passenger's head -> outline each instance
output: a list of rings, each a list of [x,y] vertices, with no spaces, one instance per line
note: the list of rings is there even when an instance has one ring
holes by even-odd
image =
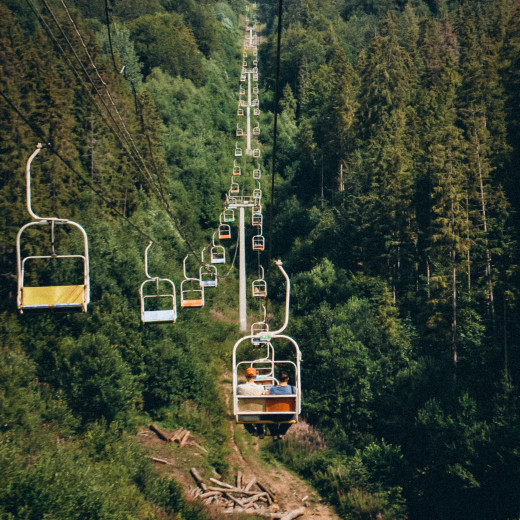
[[[253,367],[248,367],[246,370],[245,375],[247,380],[251,380],[255,378],[257,376],[257,372],[255,368]]]
[[[279,381],[282,383],[287,383],[289,380],[289,376],[286,371],[282,371],[279,377]]]

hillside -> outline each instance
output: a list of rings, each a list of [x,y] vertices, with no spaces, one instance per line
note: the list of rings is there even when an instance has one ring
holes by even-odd
[[[305,517],[354,519],[479,520],[520,518],[519,272],[520,159],[520,5],[518,0],[409,0],[246,1],[242,0],[0,0],[0,518],[10,519],[228,519],[230,514],[192,499],[194,467],[207,483],[211,477],[233,486],[240,471],[244,487],[254,477],[275,491],[281,513],[306,506]],[[282,440],[254,438],[236,423],[232,403],[247,366],[260,371],[255,380],[264,390],[234,401],[247,422],[300,416]],[[183,448],[160,440],[150,429],[151,423],[166,431],[190,430],[190,440]],[[243,343],[246,357],[234,372],[233,344],[252,332]],[[268,394],[287,369],[290,395]],[[290,279],[290,305],[286,323],[286,278]],[[280,363],[295,354],[289,369]]]

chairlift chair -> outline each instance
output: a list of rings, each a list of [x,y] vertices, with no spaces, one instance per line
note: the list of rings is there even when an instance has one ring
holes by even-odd
[[[257,94],[259,93],[259,89],[258,86],[254,86],[252,90],[253,94]]]
[[[254,107],[253,112],[254,116],[259,116],[260,114],[260,109],[258,107]]]
[[[175,284],[169,279],[157,277],[151,277],[148,271],[148,253],[153,242],[150,241],[145,250],[145,272],[147,279],[143,281],[140,287],[141,321],[145,323],[175,322],[177,317],[176,299]],[[155,290],[152,292],[147,292],[152,286]],[[171,302],[167,305],[163,304],[166,302]]]
[[[243,96],[241,95],[245,95],[246,91],[245,93],[245,88],[241,87],[240,86],[239,95]]]
[[[257,168],[253,170],[253,179],[258,180],[261,178],[261,169],[259,168]]]
[[[253,236],[252,241],[252,247],[253,251],[264,251],[265,247],[265,239],[263,235],[260,234],[258,235]]]
[[[199,283],[201,288],[210,287],[217,287],[218,283],[218,276],[217,269],[214,265],[208,264],[204,264],[199,269]]]
[[[236,145],[234,154],[237,158],[238,157],[242,156],[242,150],[239,146],[238,148],[238,143],[236,143]]]
[[[239,192],[239,184],[235,182],[232,181],[231,184],[230,189],[230,193],[233,194],[238,194]]]
[[[260,266],[261,272],[261,276],[259,279],[252,281],[252,296],[258,298],[267,298],[267,286],[266,282],[264,278],[264,270],[262,266]]]
[[[237,116],[244,116],[244,112],[243,108],[240,108],[240,106],[237,110]]]
[[[253,81],[258,82],[258,73],[253,73]]]
[[[27,208],[30,216],[35,220],[24,225],[18,232],[16,241],[17,263],[17,306],[21,314],[26,310],[79,310],[86,312],[90,297],[88,239],[85,231],[81,225],[67,219],[38,217],[33,211],[31,205],[31,164],[44,145],[38,143],[36,149],[29,158],[26,165],[26,180]],[[52,274],[59,274],[67,259],[71,259],[73,263],[79,262],[82,268],[81,283],[62,285],[40,285],[33,283],[29,285],[26,281],[26,273],[28,264],[36,265],[32,261],[44,261],[46,266],[52,266]],[[50,226],[49,254],[23,256],[23,244],[26,239],[24,233],[28,228],[41,229],[46,226]],[[79,254],[59,253],[57,235],[58,229],[66,233],[79,231],[82,244]],[[54,268],[57,264],[61,264],[59,270]]]
[[[181,308],[189,308],[204,307],[204,288],[200,286],[200,280],[197,278],[185,278],[181,283]]]
[[[204,287],[201,287],[199,278],[190,277],[188,276],[186,263],[190,255],[186,255],[183,261],[183,268],[184,278],[181,284],[181,307],[185,308],[190,307],[200,307],[204,306]]]
[[[298,344],[295,340],[282,333],[288,324],[290,283],[289,279],[282,267],[281,262],[277,260],[276,264],[286,279],[286,295],[285,318],[283,326],[276,331],[262,330],[241,338],[235,343],[233,350],[233,412],[237,423],[250,424],[297,423],[301,410],[301,380],[300,376],[301,354]],[[263,391],[268,392],[271,386],[276,383],[276,376],[279,370],[283,370],[291,374],[291,383],[295,390],[295,394],[283,395],[246,396],[238,394],[238,374],[249,367],[254,367],[257,371],[256,384],[264,385]],[[255,359],[251,359],[250,347],[243,348],[248,340],[257,345],[265,348],[264,355]],[[276,354],[278,343],[286,342],[284,352],[289,352],[288,346],[293,348],[293,354],[284,359],[277,359]],[[258,325],[265,328],[265,307],[264,310],[264,322]]]
[[[236,161],[234,161],[233,170],[232,174],[235,176],[240,176],[241,174],[241,169],[240,165],[237,164]]]
[[[231,237],[231,229],[229,225],[227,224],[220,224],[218,230],[218,236],[220,240],[226,239],[230,239]]]
[[[226,259],[225,249],[222,245],[215,244],[215,232],[212,238],[212,243],[210,251],[210,259],[212,264],[226,264]]]
[[[258,126],[253,128],[252,133],[253,135],[258,136],[260,133],[260,127]]]
[[[225,209],[222,214],[221,219],[221,223],[224,222],[234,222],[234,210],[232,209]]]
[[[269,328],[266,317],[266,309],[265,305],[262,305],[264,313],[263,321],[253,323],[251,327],[251,344],[258,346],[269,342],[270,338],[268,334]]]
[[[262,197],[262,191],[259,186],[258,188],[254,189],[253,192],[253,198],[256,200],[254,201],[259,203]]]
[[[260,154],[260,149],[253,149],[253,157],[255,158],[259,158],[261,153]]]
[[[236,136],[239,137],[243,136],[244,134],[242,127],[241,129],[237,124],[236,132]]]
[[[253,212],[252,215],[252,226],[258,227],[262,227],[263,219],[262,213]]]

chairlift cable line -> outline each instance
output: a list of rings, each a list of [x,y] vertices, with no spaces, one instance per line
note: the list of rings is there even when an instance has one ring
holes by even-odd
[[[123,147],[125,146],[123,133],[103,99],[97,87],[90,77],[81,60],[61,27],[51,11],[50,11],[63,36],[69,45],[76,59],[83,70],[88,80],[94,89],[113,123],[117,129],[123,136],[119,135],[107,120],[97,103],[95,98],[86,86],[79,73],[70,60],[59,42],[44,18],[35,8],[31,0],[27,0],[34,13],[63,56],[67,64],[74,74],[88,95],[92,100],[94,106],[100,114],[107,126],[121,143]],[[136,164],[138,170],[141,171],[140,165],[133,156],[130,150],[126,149],[128,155]]]
[[[93,87],[102,104],[122,136],[117,135],[109,124],[109,127],[119,140],[124,147],[123,139],[127,145],[127,151],[134,162],[139,172],[146,178],[140,163],[134,155],[137,155],[151,180],[151,187],[157,189],[153,182],[153,178],[147,168],[145,163],[136,147],[126,126],[111,96],[106,83],[101,77],[90,55],[82,37],[72,19],[65,4],[63,4],[72,23],[85,49],[87,55],[98,77],[103,85],[112,104],[130,140],[126,136],[118,124],[109,108],[105,102],[99,90],[93,81],[74,48],[46,0],[42,0],[64,38],[67,42],[76,59],[80,65],[87,78]],[[65,52],[49,28],[50,33],[63,55],[66,56]],[[47,25],[40,15],[38,19]],[[69,60],[67,60],[70,66],[75,70],[71,65]],[[91,94],[92,99],[96,102]],[[132,144],[134,149],[132,151]]]
[[[166,198],[160,189],[156,185],[142,157],[136,148],[123,120],[122,122],[124,127],[148,175],[150,186],[164,206],[168,214],[172,219],[179,234],[193,254],[198,258],[198,254],[183,230],[176,216],[173,212]],[[111,119],[115,120],[113,115],[104,101],[96,86],[90,77],[78,55],[46,0],[43,0],[44,3],[63,36],[64,37],[88,79],[94,88]],[[107,94],[114,105],[115,110],[119,117],[122,119],[109,93],[107,85],[101,77],[87,50],[86,51],[99,78],[107,91]],[[138,171],[143,172],[142,168],[132,152],[132,147],[128,145],[131,159],[136,163]],[[61,53],[66,56],[65,52],[49,28],[51,36],[58,46]],[[71,20],[81,40],[84,47],[86,47],[80,34],[72,20]],[[31,6],[31,7],[41,22],[42,20],[41,15]],[[121,142],[124,146],[123,140],[116,134],[112,128],[108,125],[111,130]],[[128,140],[124,135],[116,121],[114,123],[123,135],[124,139],[128,142]],[[67,58],[68,65],[74,70],[75,69]],[[47,25],[45,21],[43,25]],[[30,0],[26,0],[30,3]]]
[[[60,161],[73,173],[78,177],[81,182],[98,196],[116,216],[122,219],[143,237],[157,244],[161,247],[166,248],[155,240],[150,237],[147,233],[143,231],[130,220],[114,206],[112,202],[105,197],[57,151],[51,145],[49,147],[50,152],[57,156]],[[48,141],[40,128],[37,127],[32,123],[23,115],[6,95],[0,90],[0,94],[11,108],[42,142],[48,143]]]
[[[140,153],[127,127],[125,122],[120,113],[111,94],[107,84],[100,74],[89,52],[84,40],[73,19],[64,1],[65,0],[60,0],[74,29],[80,40],[90,63],[94,70],[96,75],[101,83],[112,106],[125,132],[128,137],[128,141],[144,167],[144,171],[151,177],[151,174],[146,166],[144,159]],[[59,24],[47,3],[47,0],[43,0],[56,23]],[[59,27],[63,35],[63,28]],[[68,39],[67,42],[71,45]]]
[[[136,146],[131,134],[128,129],[123,118],[118,110],[107,84],[101,76],[89,52],[85,42],[76,24],[73,19],[67,6],[64,0],[60,0],[74,29],[79,38],[91,65],[102,84],[111,103],[124,129],[128,135],[130,142],[143,165],[147,174],[149,175],[151,182],[153,182],[153,178],[145,163],[144,159]],[[144,118],[143,118],[142,109],[139,114],[144,133],[148,143],[151,157],[151,161],[158,179],[160,186],[156,188],[164,199],[164,188],[162,185],[161,176],[159,172],[152,152],[151,143],[148,133],[144,131]]]
[[[110,25],[109,11],[108,0],[105,0],[105,13],[107,25],[108,36],[109,46],[111,54],[113,65],[116,72],[118,71],[113,50],[112,40],[111,36]]]
[[[101,82],[112,105],[127,134],[131,144],[140,160],[150,180],[150,186],[155,190],[158,197],[162,202],[168,214],[174,221],[175,226],[189,248],[198,259],[198,254],[181,228],[177,218],[174,214],[164,193],[162,185],[158,187],[155,182],[151,173],[147,167],[145,162],[134,141],[111,95],[107,84],[101,76],[90,54],[82,36],[75,23],[64,1],[60,0],[66,12],[72,25],[79,38],[92,67],[93,67],[97,76]],[[154,159],[152,155],[152,162],[155,167],[158,179],[161,179]],[[46,5],[47,1],[43,0]]]
[[[274,199],[275,187],[275,174],[277,147],[277,129],[280,93],[280,68],[281,46],[282,21],[283,5],[283,0],[279,0],[278,5],[278,20],[277,43],[277,57],[276,64],[275,87],[274,119],[273,138],[272,167],[271,190],[271,199],[269,225],[269,239],[268,262],[268,266],[271,265],[272,255],[272,240],[273,218]]]

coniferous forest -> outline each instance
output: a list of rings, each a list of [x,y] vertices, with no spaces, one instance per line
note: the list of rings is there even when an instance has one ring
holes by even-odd
[[[267,438],[260,448],[262,458],[287,467],[309,482],[344,519],[520,519],[520,234],[520,2],[516,0],[284,0],[281,20],[277,1],[258,0],[261,133],[265,251],[261,254],[269,287],[267,311],[275,329],[283,319],[284,282],[270,260],[280,257],[291,280],[290,335],[298,340],[302,353],[302,417],[321,440],[292,437],[276,443]],[[185,497],[180,483],[159,475],[134,438],[139,429],[153,421],[169,429],[188,428],[206,445],[203,466],[226,476],[230,416],[220,381],[230,377],[232,345],[243,335],[238,328],[238,271],[231,263],[238,246],[231,240],[217,288],[207,291],[202,309],[179,309],[176,324],[142,324],[138,290],[148,274],[170,278],[180,287],[184,258],[208,246],[219,222],[233,166],[244,20],[250,4],[244,0],[0,0],[0,519],[205,519],[211,514]],[[32,208],[37,215],[78,221],[89,236],[90,302],[87,313],[17,312],[17,233],[32,218],[27,209],[26,163],[38,143],[45,145],[32,164]],[[73,258],[58,267],[53,257],[26,272],[27,282],[59,284],[79,273]],[[31,230],[25,254],[42,255],[50,236]],[[56,231],[56,247],[77,251],[79,239]],[[248,297],[248,324],[258,320],[263,307]],[[256,255],[249,254],[249,284],[256,275]],[[146,267],[144,250],[152,240]]]

